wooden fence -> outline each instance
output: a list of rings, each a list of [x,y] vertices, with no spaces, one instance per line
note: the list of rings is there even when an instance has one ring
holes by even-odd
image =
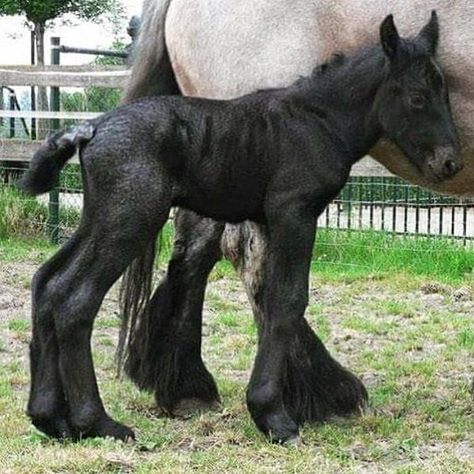
[[[129,76],[129,70],[121,66],[56,66],[39,67],[32,66],[0,66],[0,86],[34,86],[57,87],[89,87],[93,86],[109,88],[119,88],[124,86]],[[37,111],[22,111],[0,110],[0,119],[19,118],[29,119],[74,120],[83,120],[95,117],[99,114],[85,112]],[[0,139],[0,161],[29,161],[32,155],[39,145],[38,141],[33,141],[10,139]],[[371,158],[366,157],[353,167],[351,175],[356,176],[381,177],[393,176],[389,171]]]

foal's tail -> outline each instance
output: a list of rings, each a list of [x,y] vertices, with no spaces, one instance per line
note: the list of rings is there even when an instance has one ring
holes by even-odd
[[[29,194],[36,195],[51,191],[58,183],[60,172],[68,160],[72,158],[81,146],[91,140],[94,134],[94,127],[91,122],[84,122],[79,125],[65,131],[61,131],[47,137],[44,143],[33,156],[28,169],[21,179],[17,183],[17,187]]]

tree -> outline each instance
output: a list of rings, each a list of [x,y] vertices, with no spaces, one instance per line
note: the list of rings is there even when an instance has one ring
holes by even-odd
[[[97,21],[99,16],[112,11],[120,12],[120,6],[118,0],[0,0],[0,15],[24,15],[35,32],[36,42],[37,64],[44,65],[44,37],[45,31],[50,22],[66,14],[72,14],[82,19]]]
[[[26,17],[27,21],[35,33],[36,57],[36,61],[38,65],[44,65],[45,61],[45,47],[44,38],[46,29],[52,21],[66,14],[72,14],[79,18],[91,21],[97,21],[100,16],[107,13],[112,12],[119,16],[121,12],[121,5],[119,0],[0,0],[0,16],[5,15],[22,15]],[[38,101],[38,105],[41,110],[47,110],[47,98],[45,88],[39,88]]]

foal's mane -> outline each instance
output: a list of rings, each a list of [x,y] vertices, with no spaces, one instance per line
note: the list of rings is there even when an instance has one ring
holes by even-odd
[[[368,94],[390,73],[397,74],[397,70],[388,67],[389,63],[380,45],[376,44],[359,49],[351,55],[340,53],[334,54],[329,61],[315,67],[310,75],[306,77],[301,77],[285,90],[291,93],[304,94],[308,93],[325,101],[329,100],[333,102],[349,100],[353,101]],[[404,70],[405,66],[417,62],[425,68],[427,63],[432,65],[432,61],[426,61],[430,56],[425,44],[416,38],[400,39],[398,55],[403,59],[397,63],[400,71]]]
[[[346,63],[347,57],[344,53],[340,52],[335,52],[329,60],[315,67],[309,77],[302,76],[297,80],[295,84],[298,84],[300,81],[303,82],[308,78],[313,79],[329,74]]]
[[[378,86],[387,73],[383,51],[379,45],[361,48],[353,54],[347,55],[339,52],[335,54],[326,62],[315,67],[310,75],[298,79],[286,89],[290,95],[306,97],[310,96],[322,103],[330,102],[334,104],[340,101],[344,102],[357,100],[356,97],[365,97],[372,92],[373,88]]]

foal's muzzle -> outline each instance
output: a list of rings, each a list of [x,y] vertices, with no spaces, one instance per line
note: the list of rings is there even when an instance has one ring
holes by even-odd
[[[464,168],[463,162],[459,148],[450,146],[441,146],[435,148],[431,157],[428,158],[426,165],[428,173],[434,177],[436,181],[442,181],[451,178]]]

